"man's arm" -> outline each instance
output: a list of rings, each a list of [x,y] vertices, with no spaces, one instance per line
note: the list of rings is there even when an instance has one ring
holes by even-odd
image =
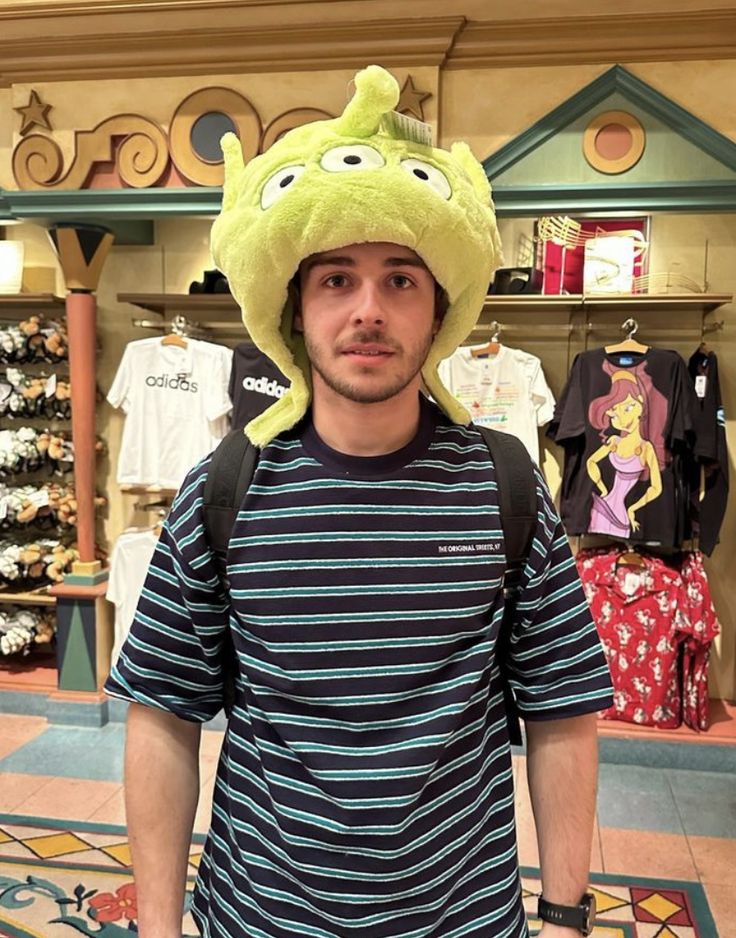
[[[187,721],[169,713],[131,702],[128,713],[125,758],[125,797],[127,821],[137,892],[139,938],[180,938],[189,849],[199,792],[199,771],[198,758],[201,724]]]
[[[595,714],[557,720],[526,722],[527,748],[527,775],[539,849],[543,894],[547,901],[564,905],[576,905],[587,890],[596,804],[598,765],[597,727]],[[539,938],[574,938],[580,934],[575,930],[545,923]]]

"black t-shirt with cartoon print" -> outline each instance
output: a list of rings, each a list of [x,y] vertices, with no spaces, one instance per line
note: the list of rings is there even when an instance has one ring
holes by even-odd
[[[550,437],[566,449],[560,512],[568,535],[600,534],[628,541],[676,548],[690,535],[687,481],[683,463],[693,443],[695,400],[692,382],[683,359],[674,351],[651,348],[645,353],[620,352],[609,354],[602,348],[579,354],[574,361],[571,373],[547,432]]]

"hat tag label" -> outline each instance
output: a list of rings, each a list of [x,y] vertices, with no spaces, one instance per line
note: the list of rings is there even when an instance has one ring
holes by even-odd
[[[396,111],[391,111],[384,115],[382,121],[383,128],[392,138],[402,139],[425,146],[433,147],[433,133],[431,125]]]

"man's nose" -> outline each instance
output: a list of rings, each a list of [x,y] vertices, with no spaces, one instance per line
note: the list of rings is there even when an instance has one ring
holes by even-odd
[[[355,325],[385,325],[386,314],[378,286],[372,282],[366,281],[361,284],[359,289],[354,295],[354,304],[351,319]]]

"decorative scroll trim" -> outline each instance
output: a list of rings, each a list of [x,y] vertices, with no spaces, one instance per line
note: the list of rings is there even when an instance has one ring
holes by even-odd
[[[154,122],[138,115],[123,114],[106,119],[90,131],[76,131],[75,136],[74,157],[70,166],[64,171],[62,151],[53,139],[35,133],[24,138],[14,150],[12,164],[14,178],[20,189],[29,190],[49,189],[83,189],[96,162],[114,162],[123,184],[135,188],[154,187],[163,174],[169,162],[167,138],[163,130]]]

